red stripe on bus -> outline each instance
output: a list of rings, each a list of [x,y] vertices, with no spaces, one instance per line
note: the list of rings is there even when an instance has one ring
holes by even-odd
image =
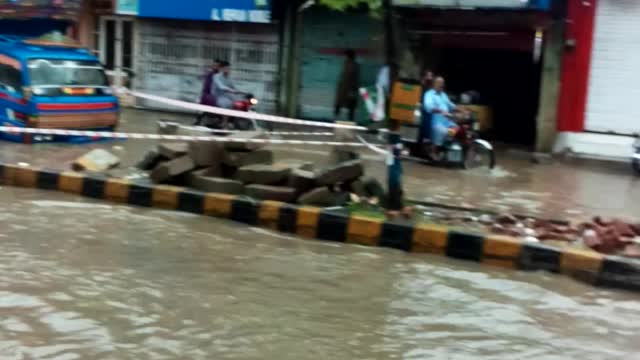
[[[115,107],[115,103],[94,103],[72,104],[48,104],[38,104],[37,107],[40,110],[96,110],[111,109]]]

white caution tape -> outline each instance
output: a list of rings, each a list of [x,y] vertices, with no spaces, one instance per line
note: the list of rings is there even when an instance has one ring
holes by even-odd
[[[276,131],[265,131],[264,133],[268,135],[293,136],[333,136],[336,135],[332,132],[298,132]],[[242,130],[234,130],[214,129],[203,126],[192,126],[178,125],[178,127],[185,129],[191,130],[206,131],[213,133],[228,134],[234,134],[238,133],[247,132]]]
[[[332,146],[370,147],[360,142],[317,141],[303,140],[262,139],[253,139],[213,136],[166,135],[157,134],[135,133],[128,133],[101,131],[71,130],[61,129],[24,128],[9,126],[0,126],[0,132],[5,132],[13,134],[24,133],[29,134],[50,135],[73,136],[82,136],[94,138],[131,139],[164,140],[189,141],[212,141],[232,143],[249,143],[272,144],[307,145]]]
[[[127,89],[120,89],[119,91],[128,93],[136,97],[169,105],[199,112],[203,112],[238,118],[250,119],[261,121],[318,127],[347,129],[363,131],[367,131],[369,129],[362,126],[341,124],[329,123],[314,121],[303,120],[292,118],[265,114],[253,112],[249,112],[227,109],[177,100],[159,96],[132,91]]]

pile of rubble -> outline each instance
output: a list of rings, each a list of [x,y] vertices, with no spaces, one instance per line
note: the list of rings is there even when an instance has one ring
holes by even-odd
[[[366,197],[377,197],[384,193],[381,186],[375,179],[364,179],[364,167],[361,160],[355,155],[326,168],[316,169],[313,163],[299,160],[285,160],[275,161],[273,152],[264,148],[264,144],[250,141],[254,139],[265,139],[265,134],[259,131],[237,132],[230,136],[234,141],[224,142],[202,141],[163,143],[147,153],[145,157],[138,165],[140,169],[150,171],[150,179],[155,183],[185,186],[206,192],[246,195],[256,199],[320,206],[341,206],[349,202],[351,193]]]
[[[592,221],[579,224],[563,224],[537,219],[519,219],[510,215],[503,215],[494,219],[490,229],[492,233],[501,234],[523,238],[527,241],[534,242],[557,242],[586,247],[590,248],[601,253],[619,255],[630,257],[640,258],[640,224],[633,224],[617,219],[607,220],[596,216]]]

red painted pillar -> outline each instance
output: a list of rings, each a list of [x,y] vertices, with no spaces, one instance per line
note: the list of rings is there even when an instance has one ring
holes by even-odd
[[[580,132],[584,130],[586,108],[587,103],[589,80],[595,22],[595,17],[597,1],[608,1],[606,0],[568,0],[565,39],[575,41],[575,46],[565,50],[562,62],[561,87],[558,108],[558,132]]]

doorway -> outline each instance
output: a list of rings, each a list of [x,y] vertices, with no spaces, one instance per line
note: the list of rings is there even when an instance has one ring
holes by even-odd
[[[112,85],[116,87],[124,86],[131,87],[131,75],[133,71],[134,35],[134,22],[132,18],[120,17],[104,16],[100,18],[98,34],[99,44],[99,57],[106,70]]]

